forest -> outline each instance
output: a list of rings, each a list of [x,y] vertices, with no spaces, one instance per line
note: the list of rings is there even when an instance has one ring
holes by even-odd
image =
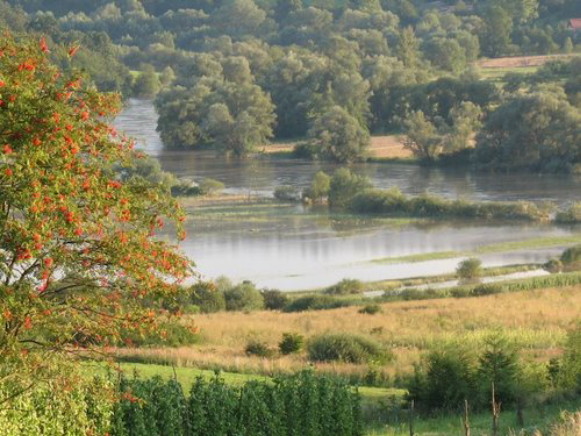
[[[347,163],[367,160],[371,134],[400,133],[404,144],[417,159],[427,164],[469,165],[488,170],[522,170],[563,173],[580,171],[579,102],[581,62],[577,56],[579,35],[570,26],[570,20],[581,15],[581,6],[574,0],[447,1],[435,2],[402,0],[364,1],[321,1],[282,0],[277,2],[245,0],[213,1],[151,1],[87,2],[69,1],[13,0],[3,3],[0,19],[15,32],[35,31],[48,35],[57,45],[76,41],[84,47],[73,65],[86,71],[102,91],[118,90],[125,95],[153,98],[160,117],[158,129],[167,148],[214,148],[218,153],[244,157],[271,141],[294,140],[296,156]],[[477,62],[484,57],[562,54],[532,73],[507,72],[500,83],[483,78]]]

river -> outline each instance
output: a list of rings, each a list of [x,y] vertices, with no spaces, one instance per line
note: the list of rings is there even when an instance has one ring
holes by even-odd
[[[433,224],[403,223],[395,221],[338,216],[321,213],[315,215],[297,206],[274,208],[272,213],[262,211],[260,218],[240,215],[233,221],[229,216],[214,214],[209,224],[207,215],[194,213],[188,224],[188,237],[181,248],[194,260],[202,277],[211,279],[224,274],[235,281],[250,280],[260,286],[290,291],[327,286],[346,277],[368,281],[403,278],[452,272],[465,254],[495,244],[549,237],[564,237],[581,234],[580,227],[537,224],[491,224],[454,222]],[[157,116],[150,101],[130,100],[126,109],[115,121],[116,127],[137,139],[138,147],[160,160],[164,169],[182,177],[190,177],[196,180],[210,177],[224,182],[228,193],[269,197],[277,185],[292,185],[301,188],[308,186],[314,173],[321,169],[332,172],[335,166],[290,159],[274,159],[226,160],[208,152],[165,150],[156,131]],[[399,164],[369,163],[354,166],[354,170],[368,176],[377,188],[398,187],[406,194],[431,193],[448,197],[482,201],[503,200],[549,201],[564,205],[580,198],[581,178],[554,175],[474,173],[463,170],[446,170]],[[542,262],[559,254],[564,247],[555,247],[489,253],[479,256],[486,266]],[[458,257],[420,262],[381,263],[376,260],[435,252],[458,252]]]

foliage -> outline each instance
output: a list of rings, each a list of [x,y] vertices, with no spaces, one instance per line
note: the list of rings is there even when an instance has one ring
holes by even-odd
[[[203,195],[207,195],[212,196],[220,193],[225,187],[224,183],[214,179],[210,178],[204,178],[199,184],[200,191]]]
[[[342,334],[324,334],[310,339],[308,343],[308,356],[310,360],[317,361],[340,361],[348,363],[384,363],[390,360],[392,357],[391,353],[379,344],[370,339],[355,334],[340,333]]]
[[[363,191],[371,186],[371,184],[368,178],[364,176],[358,175],[352,172],[347,168],[339,168],[334,173],[331,179],[329,193],[328,197],[329,205],[334,208],[343,208],[347,207],[351,199],[358,193]]]
[[[568,333],[567,342],[565,346],[565,350],[559,370],[558,375],[558,384],[560,387],[570,391],[581,392],[581,326],[578,325]]]
[[[581,139],[578,128],[581,121],[581,112],[570,104],[563,92],[538,91],[530,94],[514,96],[492,112],[477,138],[475,159],[480,166],[496,169],[528,169],[552,172],[570,172],[575,165],[581,162]]]
[[[456,269],[456,273],[459,278],[463,280],[470,280],[479,278],[482,274],[482,263],[480,259],[474,258],[470,258],[464,260],[459,263]]]
[[[414,377],[409,387],[410,398],[416,401],[417,406],[425,410],[436,410],[441,409],[458,410],[465,399],[473,399],[475,390],[474,368],[469,356],[462,350],[450,350],[434,351],[425,356],[421,366],[416,367]]]
[[[264,298],[258,289],[256,289],[255,285],[250,282],[244,282],[224,291],[224,296],[226,304],[226,310],[231,311],[247,311],[260,310],[264,308]]]
[[[295,186],[287,185],[277,186],[274,191],[274,198],[280,201],[289,202],[295,202],[301,200],[301,194],[299,190]]]
[[[573,271],[581,269],[581,245],[576,245],[565,250],[561,255],[560,260],[563,265],[565,270],[569,271]]]
[[[311,310],[321,310],[338,308],[348,306],[352,304],[350,301],[328,295],[308,295],[306,296],[297,298],[291,301],[283,308],[283,312],[299,312]]]
[[[296,353],[302,350],[304,343],[304,337],[297,333],[283,333],[282,340],[279,342],[278,347],[281,353],[285,355]]]
[[[113,167],[130,167],[137,157],[129,140],[119,136],[106,122],[119,108],[117,95],[102,94],[85,85],[79,72],[62,72],[49,61],[47,40],[19,40],[3,35],[0,42],[0,134],[3,146],[0,162],[0,279],[0,311],[4,327],[0,335],[0,362],[16,357],[22,360],[22,368],[42,355],[40,366],[50,366],[50,356],[75,346],[78,337],[93,337],[98,345],[120,340],[122,330],[144,330],[154,326],[155,312],[141,304],[146,294],[151,298],[176,293],[176,283],[191,275],[191,263],[169,243],[152,237],[164,224],[164,217],[176,223],[178,236],[183,237],[180,221],[184,218],[175,201],[165,193],[161,186],[142,177],[124,179]],[[77,47],[71,47],[69,56],[73,56]]]
[[[357,119],[352,116],[345,110],[338,106],[334,106],[315,119],[308,135],[318,157],[342,163],[348,163],[361,160],[365,157],[365,151],[370,142],[369,133],[366,126],[362,126]]]
[[[189,397],[184,394],[178,382],[174,380],[164,381],[158,377],[147,379],[122,379],[120,386],[122,397],[115,411],[113,435],[159,435],[163,434],[182,435],[236,434],[243,436],[255,436],[305,434],[328,436],[361,436],[361,425],[359,397],[341,382],[317,376],[307,371],[291,376],[275,379],[274,383],[251,381],[239,389],[228,385],[221,379],[216,377],[209,381],[198,378],[192,387]]]
[[[508,220],[541,221],[547,220],[550,212],[550,207],[542,207],[531,202],[470,202],[463,200],[450,200],[433,195],[425,194],[415,197],[405,197],[397,187],[389,190],[366,189],[356,192],[346,203],[348,210],[357,213],[370,213],[397,216],[407,216],[433,218],[453,218],[491,220],[497,220],[501,219]]]
[[[330,191],[331,177],[323,171],[318,171],[314,176],[312,181],[310,187],[306,189],[303,193],[303,198],[310,199],[316,202],[322,202],[328,195]]]
[[[0,397],[3,401],[13,395],[17,396],[17,400],[11,402],[10,407],[2,406],[0,410],[0,426],[3,435],[8,436],[51,434],[81,435],[90,434],[105,434],[109,429],[113,416],[113,399],[115,394],[112,383],[99,378],[88,380],[84,379],[77,374],[68,373],[69,379],[52,380],[46,384],[34,384],[28,388],[17,383],[7,383],[3,382],[0,391]]]
[[[372,315],[383,312],[382,311],[382,307],[378,304],[368,304],[364,306],[359,310],[359,313]]]
[[[325,293],[333,295],[339,295],[358,294],[362,293],[364,289],[364,285],[361,281],[354,279],[343,279],[338,283],[329,287],[325,291]]]
[[[520,395],[518,358],[516,352],[504,338],[499,336],[487,338],[478,360],[477,376],[478,390],[481,397],[480,404],[489,404],[492,397],[492,385],[494,384],[495,399],[506,407],[515,404]]]
[[[555,222],[559,223],[568,224],[574,224],[581,223],[581,202],[574,202],[567,210],[561,211],[557,213],[555,218]]]
[[[258,340],[251,340],[246,344],[244,352],[248,355],[253,355],[268,358],[274,356],[274,351],[269,348],[267,344]]]
[[[289,300],[288,296],[283,292],[273,289],[264,289],[260,291],[263,297],[264,301],[264,308],[268,310],[281,310],[288,304]]]
[[[213,283],[201,282],[190,288],[191,302],[199,307],[202,313],[212,313],[222,311],[226,309],[226,300],[223,292],[217,289]]]

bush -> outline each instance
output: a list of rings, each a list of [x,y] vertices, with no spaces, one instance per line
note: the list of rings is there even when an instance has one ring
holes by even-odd
[[[118,345],[126,344],[134,347],[157,346],[164,346],[175,347],[195,344],[200,343],[201,339],[198,328],[192,324],[190,325],[182,323],[176,320],[169,320],[161,322],[153,329],[139,333],[134,330],[122,331],[121,335],[122,340]]]
[[[353,173],[347,168],[339,168],[333,175],[331,179],[328,197],[329,205],[334,208],[346,208],[353,197],[357,194],[371,187],[371,183],[367,177],[358,175]]]
[[[491,295],[495,294],[502,293],[504,290],[503,286],[499,284],[482,284],[484,285],[479,285],[472,289],[471,295],[476,296],[482,296]]]
[[[581,202],[574,202],[567,210],[558,212],[556,215],[555,220],[557,223],[568,224],[572,224],[581,223]]]
[[[564,251],[560,258],[560,260],[562,263],[565,271],[573,271],[581,269],[581,244],[571,247]]]
[[[213,283],[202,282],[195,285],[190,288],[191,298],[192,303],[198,306],[202,313],[212,313],[226,310],[226,300],[223,292],[219,291]]]
[[[456,272],[457,276],[462,280],[472,280],[477,278],[482,275],[482,263],[479,259],[475,258],[470,258],[460,262],[457,267]]]
[[[474,379],[474,367],[468,356],[464,352],[457,350],[432,351],[425,357],[421,365],[416,366],[415,374],[408,387],[410,398],[415,400],[420,407],[428,411],[439,410],[457,410],[466,398],[473,399],[475,394]]]
[[[578,394],[581,393],[581,324],[578,324],[576,328],[568,333],[567,343],[566,341],[565,349],[558,375],[558,383],[560,387],[566,390],[574,392]]]
[[[312,372],[306,371],[292,376],[277,378],[272,382],[250,381],[240,388],[227,385],[218,377],[208,381],[199,377],[193,385],[189,396],[185,396],[178,382],[174,380],[165,381],[158,377],[146,380],[135,379],[131,380],[122,379],[120,385],[120,400],[115,409],[113,435],[277,435],[358,436],[362,434],[362,427],[359,396],[341,381],[315,376]]]
[[[262,310],[264,307],[264,299],[261,293],[256,288],[254,284],[250,282],[245,282],[225,291],[224,295],[226,303],[226,309],[229,311],[249,311]]]
[[[369,314],[373,315],[374,314],[381,313],[382,309],[380,305],[376,304],[367,304],[358,311],[359,313],[364,314]]]
[[[279,349],[282,354],[286,355],[299,352],[302,348],[304,343],[304,338],[302,335],[295,333],[284,333],[281,341],[279,344]]]
[[[383,363],[389,361],[392,355],[376,342],[370,339],[361,336],[344,333],[340,334],[326,334],[318,336],[310,340],[308,344],[308,356],[311,361],[340,361],[348,363]]]
[[[284,312],[298,312],[312,310],[322,310],[339,308],[351,305],[351,302],[333,297],[329,295],[312,295],[298,298],[289,302],[283,309]]]
[[[199,187],[200,191],[202,195],[214,195],[218,194],[223,191],[225,187],[224,183],[214,179],[209,178],[205,178],[200,182]]]
[[[364,285],[361,281],[354,279],[343,279],[338,283],[326,289],[325,293],[334,295],[338,295],[357,294],[362,293],[364,289]]]
[[[274,356],[274,351],[270,349],[266,343],[256,340],[252,340],[247,343],[245,349],[245,353],[249,355],[253,355],[268,358]]]
[[[285,185],[283,186],[279,186],[275,188],[274,195],[275,199],[280,201],[291,202],[296,202],[301,200],[301,192],[296,187],[292,186]]]
[[[559,273],[563,271],[563,264],[559,259],[553,258],[543,264],[543,269],[551,273]]]
[[[288,304],[289,300],[288,296],[284,293],[278,290],[265,289],[260,291],[263,297],[264,301],[264,308],[268,310],[281,310]]]

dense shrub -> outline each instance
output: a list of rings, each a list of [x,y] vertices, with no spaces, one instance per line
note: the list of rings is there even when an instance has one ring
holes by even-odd
[[[237,388],[227,385],[219,377],[208,381],[198,378],[192,387],[190,395],[186,397],[176,380],[163,381],[159,378],[145,379],[121,380],[122,399],[115,408],[113,435],[118,436],[123,435],[148,436],[152,435],[199,436],[218,435],[263,436],[281,435],[360,436],[362,427],[359,396],[343,383],[336,380],[316,376],[307,371],[295,375],[276,379],[271,383],[254,381]]]
[[[269,348],[267,344],[261,341],[253,339],[248,342],[245,348],[245,353],[248,355],[252,355],[262,357],[271,357],[274,355],[274,351]]]
[[[252,282],[244,282],[224,292],[224,296],[226,301],[226,309],[229,311],[249,311],[260,310],[264,308],[264,299],[262,295]]]
[[[190,290],[191,300],[193,304],[197,305],[202,313],[212,313],[222,311],[226,309],[226,302],[224,293],[218,290],[214,284],[205,282],[201,282],[191,287]]]
[[[209,178],[205,178],[200,182],[199,187],[200,191],[202,195],[215,195],[220,193],[225,187],[224,183],[214,179]]]
[[[368,189],[360,189],[346,201],[345,206],[354,213],[365,213],[382,214],[396,216],[407,216],[431,218],[452,218],[494,220],[512,220],[535,221],[548,219],[548,210],[529,202],[469,202],[462,200],[450,200],[432,195],[425,194],[415,197],[405,197],[396,187],[389,190]]]
[[[348,363],[379,363],[388,361],[392,357],[391,353],[386,350],[378,343],[370,339],[357,335],[344,333],[340,334],[325,334],[312,338],[308,344],[308,356],[311,361],[340,361]]]
[[[473,288],[470,294],[474,296],[482,296],[491,295],[501,293],[505,290],[501,284],[483,284],[477,286]]]
[[[298,312],[312,310],[321,310],[332,309],[349,306],[353,303],[345,299],[341,299],[328,295],[310,295],[308,296],[300,297],[289,302],[283,309],[284,312]]]
[[[460,350],[445,350],[430,352],[424,359],[421,366],[416,366],[415,375],[408,387],[410,398],[415,400],[418,407],[424,410],[454,410],[459,409],[465,398],[473,399],[475,391],[474,368],[468,356]]]
[[[362,314],[372,314],[370,315],[376,314],[382,312],[382,309],[380,305],[376,304],[368,304],[364,306],[358,311],[358,312]]]
[[[471,258],[463,260],[459,263],[456,269],[456,273],[458,277],[462,280],[472,280],[477,278],[482,275],[482,263],[479,259],[475,258]]]
[[[304,337],[297,333],[284,333],[281,341],[279,344],[279,349],[282,354],[286,355],[299,352],[302,348],[304,343]]]
[[[299,189],[294,186],[285,185],[283,186],[279,186],[275,188],[274,193],[274,198],[280,201],[293,202],[300,201],[301,197],[301,193]]]
[[[555,219],[556,223],[571,224],[581,223],[581,202],[575,202],[566,210],[558,212],[556,215]]]
[[[20,383],[14,377],[5,377],[0,385],[0,398],[14,400],[4,404],[0,409],[0,433],[4,436],[43,435],[69,435],[106,434],[110,426],[113,413],[113,406],[111,399],[113,392],[113,385],[109,381],[98,378],[88,381],[81,378],[74,380],[52,380],[49,384],[40,379],[33,380],[33,386],[27,386],[32,380],[27,380]]]
[[[364,285],[361,281],[354,279],[343,279],[338,283],[329,287],[325,291],[325,293],[334,295],[338,295],[357,294],[362,293],[364,289]]]
[[[571,247],[564,251],[560,258],[561,263],[562,262],[564,270],[569,271],[573,271],[581,269],[581,244]]]
[[[161,322],[156,325],[155,329],[148,329],[140,333],[134,330],[122,331],[122,339],[118,344],[138,347],[151,346],[167,346],[174,347],[197,344],[201,339],[197,327],[193,324],[186,324],[175,319],[171,319],[166,321]]]
[[[264,301],[264,305],[265,309],[270,310],[281,310],[288,304],[289,300],[288,296],[284,293],[278,290],[264,289],[260,291],[263,297]]]
[[[566,390],[581,393],[581,324],[578,324],[575,329],[569,332],[565,349],[558,375],[558,383],[560,387]]]

